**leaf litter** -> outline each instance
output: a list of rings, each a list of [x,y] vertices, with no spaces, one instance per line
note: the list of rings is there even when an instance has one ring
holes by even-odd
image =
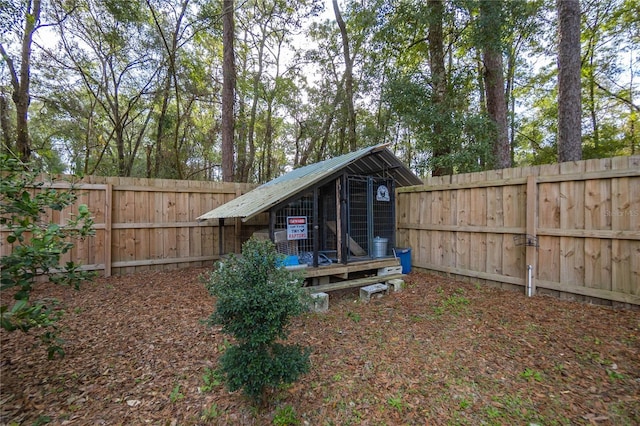
[[[640,424],[640,311],[586,304],[544,296],[529,298],[520,293],[417,272],[409,274],[405,290],[365,303],[359,302],[357,289],[331,292],[328,313],[309,313],[295,319],[291,327],[290,341],[312,347],[312,370],[293,385],[273,391],[270,406],[256,410],[238,393],[228,393],[222,384],[203,391],[205,373],[215,368],[229,338],[203,322],[213,311],[215,302],[198,279],[207,269],[197,268],[100,278],[78,291],[45,283],[36,293],[41,297],[56,297],[66,312],[59,324],[66,357],[48,362],[45,349],[33,334],[8,333],[1,329],[0,386],[0,424],[109,425],[113,424],[240,425],[270,425],[286,407],[291,407],[300,425],[572,424],[597,425]]]

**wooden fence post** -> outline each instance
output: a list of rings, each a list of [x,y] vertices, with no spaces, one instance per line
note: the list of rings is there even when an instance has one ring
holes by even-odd
[[[536,232],[538,213],[538,207],[537,180],[535,175],[529,175],[527,178],[526,213],[526,220],[525,241],[527,241],[526,247],[525,260],[526,265],[525,272],[525,293],[527,293],[527,285],[531,286],[529,295],[534,295],[536,290],[535,279],[537,272],[537,252],[538,244]],[[532,282],[528,283],[529,275]],[[531,272],[528,271],[531,267]]]
[[[105,196],[104,217],[105,223],[104,254],[104,262],[105,266],[104,273],[105,277],[110,277],[112,270],[112,221],[113,191],[113,185],[107,182],[105,192]]]
[[[234,218],[234,253],[241,253],[242,245],[242,222],[240,218]],[[241,188],[236,188],[235,195],[236,198],[240,197],[242,194]]]

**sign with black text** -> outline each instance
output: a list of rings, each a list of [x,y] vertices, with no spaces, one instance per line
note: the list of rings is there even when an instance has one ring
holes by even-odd
[[[308,238],[307,216],[288,216],[287,219],[287,240],[302,240]]]

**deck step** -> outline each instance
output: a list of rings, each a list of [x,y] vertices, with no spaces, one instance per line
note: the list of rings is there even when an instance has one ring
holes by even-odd
[[[406,274],[390,274],[388,275],[368,277],[342,281],[338,282],[307,287],[305,288],[311,293],[326,292],[336,290],[347,289],[357,287],[361,287],[377,283],[385,283],[391,280],[404,278]]]

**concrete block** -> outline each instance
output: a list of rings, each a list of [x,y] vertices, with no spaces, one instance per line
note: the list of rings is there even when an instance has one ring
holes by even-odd
[[[360,300],[366,302],[370,301],[372,295],[382,296],[388,294],[389,290],[388,285],[381,283],[378,283],[360,288]]]
[[[394,274],[401,274],[402,272],[402,266],[387,266],[389,267],[379,268],[377,272],[377,276],[391,275]]]
[[[329,294],[322,292],[314,293],[310,295],[312,300],[310,308],[312,312],[316,312],[323,313],[328,311],[329,303]]]
[[[394,279],[387,281],[387,284],[393,287],[393,291],[396,292],[401,292],[404,287],[404,280],[400,279]]]

